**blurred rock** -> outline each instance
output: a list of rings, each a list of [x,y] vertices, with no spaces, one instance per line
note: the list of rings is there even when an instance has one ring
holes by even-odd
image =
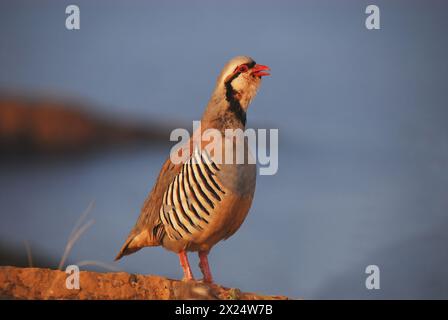
[[[164,124],[159,121],[142,122],[109,118],[97,115],[86,111],[96,109],[86,105],[60,99],[42,98],[30,98],[4,95],[0,95],[0,154],[58,153],[75,152],[94,149],[99,147],[134,143],[165,144],[169,142],[169,134],[176,125],[172,124]]]

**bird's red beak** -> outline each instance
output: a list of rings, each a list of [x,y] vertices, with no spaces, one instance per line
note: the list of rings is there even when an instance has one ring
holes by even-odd
[[[258,64],[254,64],[256,65],[251,69],[252,71],[252,75],[260,77],[267,76],[271,75],[270,74],[269,72],[264,72],[266,71],[270,71],[270,68],[267,66]]]

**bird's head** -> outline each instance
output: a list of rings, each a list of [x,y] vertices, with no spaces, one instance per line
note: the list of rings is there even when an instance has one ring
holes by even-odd
[[[268,75],[269,67],[258,64],[251,58],[246,56],[239,56],[230,60],[223,68],[217,80],[216,86],[202,118],[203,123],[208,126],[225,128],[230,127],[244,127],[246,123],[246,113],[251,100],[254,98],[261,83],[261,78]]]
[[[224,90],[227,100],[236,99],[239,103],[242,109],[246,111],[251,101],[255,96],[260,85],[262,77],[270,75],[268,71],[270,70],[268,66],[257,64],[251,57],[245,56],[237,56],[229,61],[222,70],[218,80],[217,86],[222,90]]]

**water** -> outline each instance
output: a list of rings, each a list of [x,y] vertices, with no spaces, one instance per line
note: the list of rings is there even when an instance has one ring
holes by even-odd
[[[280,129],[279,171],[275,176],[259,176],[254,204],[245,223],[232,238],[218,245],[211,254],[212,272],[219,283],[251,291],[311,298],[448,298],[447,212],[448,150],[446,59],[448,48],[443,30],[447,30],[446,3],[433,1],[432,6],[410,1],[377,2],[382,11],[382,30],[370,32],[363,27],[367,2],[322,2],[242,3],[195,2],[177,5],[139,2],[128,4],[79,1],[82,19],[80,31],[68,32],[63,28],[65,3],[53,1],[45,5],[29,2],[21,6],[2,3],[0,12],[0,87],[80,96],[98,105],[96,111],[117,115],[162,119],[198,119],[207,100],[220,67],[231,56],[247,53],[273,69],[273,76],[265,80],[248,116],[250,125]],[[142,147],[97,153],[67,160],[31,159],[16,163],[4,162],[0,166],[1,239],[20,243],[23,239],[57,258],[61,256],[66,239],[77,219],[91,200],[96,200],[92,215],[96,223],[76,244],[69,260],[112,260],[138,216],[140,207],[168,153],[168,148],[147,149]],[[181,273],[176,256],[159,248],[149,248],[126,258],[117,265],[126,271],[158,274],[180,279]],[[364,287],[366,265],[377,264],[381,271],[381,290],[369,291]]]

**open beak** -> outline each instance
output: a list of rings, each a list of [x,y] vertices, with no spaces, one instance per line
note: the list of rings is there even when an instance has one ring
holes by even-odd
[[[258,64],[254,64],[256,65],[252,68],[252,74],[253,76],[257,76],[261,78],[261,77],[265,76],[269,76],[270,74],[271,73],[265,71],[270,71],[270,68],[267,66]]]

